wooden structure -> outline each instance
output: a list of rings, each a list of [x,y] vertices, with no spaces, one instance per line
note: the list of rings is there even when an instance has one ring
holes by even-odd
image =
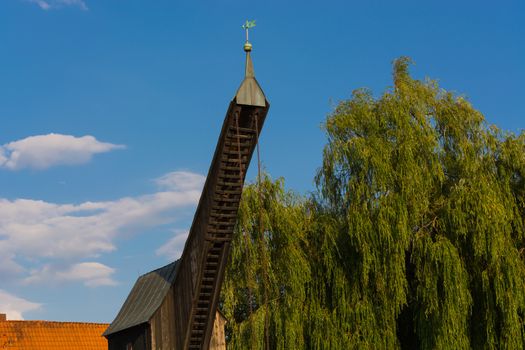
[[[178,270],[179,260],[163,267],[140,276],[128,296],[118,315],[104,334],[109,338],[109,350],[131,349],[136,350],[174,349],[176,341],[175,323],[174,290],[173,286]],[[215,330],[212,336],[215,344],[225,344],[224,330],[220,331],[219,327],[224,327],[225,318],[218,312],[214,324]],[[218,346],[212,349],[225,350],[225,345],[221,347]]]
[[[245,78],[228,108],[213,158],[187,241],[180,260],[163,268],[141,277],[136,284],[115,320],[104,334],[109,339],[109,350],[127,350],[126,346],[131,343],[132,349],[208,349],[211,341],[219,296],[227,261],[245,176],[269,107],[269,103],[255,78],[250,54],[252,45],[247,42],[244,46],[246,53]],[[150,299],[154,301],[147,308],[140,306]],[[143,302],[133,301],[136,297]],[[140,284],[140,289],[134,290]]]
[[[42,321],[15,321],[7,320],[5,314],[0,314],[0,349],[11,350],[31,350],[35,349],[42,350],[106,350],[108,346],[108,342],[101,334],[108,325],[96,323],[66,322]]]

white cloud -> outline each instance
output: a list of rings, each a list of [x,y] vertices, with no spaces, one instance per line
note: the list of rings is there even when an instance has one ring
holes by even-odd
[[[115,269],[109,267],[103,264],[95,262],[86,262],[84,263],[79,263],[74,265],[68,270],[62,272],[58,272],[58,278],[60,279],[74,281],[79,280],[84,281],[84,284],[89,287],[104,286],[112,286],[118,284],[112,279],[112,275],[115,273]]]
[[[28,0],[29,2],[37,4],[41,9],[45,10],[49,10],[51,6],[50,5],[47,1],[41,0]]]
[[[14,254],[3,253],[0,257],[0,276],[4,282],[12,279],[22,274],[26,271],[21,265],[15,262],[14,258],[15,258]]]
[[[188,237],[189,231],[181,231],[183,232],[178,232],[169,240],[163,245],[156,250],[156,254],[159,256],[164,256],[170,261],[178,259],[182,254],[187,237]]]
[[[37,5],[42,9],[45,10],[49,10],[55,8],[60,8],[66,6],[75,6],[83,10],[87,11],[88,9],[87,4],[82,0],[26,0]]]
[[[174,171],[176,172],[171,172],[161,177],[156,179],[155,182],[162,188],[178,191],[182,191],[193,188],[202,188],[206,179],[203,175],[197,174],[191,172],[185,171]]]
[[[55,0],[56,3],[60,5],[61,4],[69,6],[77,6],[83,10],[88,10],[88,8],[86,4],[83,0]]]
[[[8,200],[0,198],[0,264],[8,268],[7,272],[0,269],[0,280],[11,274],[26,275],[29,265],[35,265],[42,260],[56,265],[31,271],[28,282],[39,282],[39,275],[60,280],[71,280],[72,272],[82,272],[81,279],[92,286],[109,284],[109,270],[105,270],[99,265],[72,265],[78,270],[70,270],[54,266],[76,263],[87,258],[93,259],[102,254],[115,250],[115,240],[161,225],[175,223],[186,213],[187,209],[196,205],[200,197],[203,182],[195,181],[195,178],[204,178],[199,174],[184,172],[183,176],[176,172],[170,173],[176,181],[171,183],[173,189],[135,197],[125,197],[113,201],[97,202],[86,202],[78,204],[57,204],[39,200],[25,199]],[[87,273],[95,271],[105,271],[106,275],[98,275],[90,278]]]
[[[117,282],[113,280],[112,276],[116,270],[98,262],[84,262],[82,263],[77,263],[66,268],[61,268],[57,266],[49,264],[44,265],[41,269],[31,271],[30,276],[25,279],[24,282],[29,284],[36,283],[40,283],[48,281],[62,281],[83,282],[85,286],[89,287],[108,286],[113,286],[117,284]]]
[[[28,311],[37,310],[41,308],[41,304],[35,303],[15,296],[1,289],[0,290],[0,312],[7,314],[7,320],[23,320],[23,313]]]
[[[98,141],[95,137],[89,135],[81,137],[50,133],[52,134],[31,136],[24,139],[8,143],[0,147],[0,166],[12,170],[16,170],[24,168],[44,169],[57,165],[68,165],[88,163],[94,154],[109,152],[116,149],[122,149],[126,146],[102,142]]]

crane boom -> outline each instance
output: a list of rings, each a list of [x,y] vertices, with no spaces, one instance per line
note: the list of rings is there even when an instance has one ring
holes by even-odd
[[[246,57],[246,67],[245,78],[235,96],[229,105],[213,158],[182,256],[179,263],[178,271],[174,286],[175,330],[178,335],[176,349],[208,349],[211,337],[220,291],[229,254],[230,247],[246,173],[267,114],[269,109],[269,104],[255,78],[250,54],[251,48],[245,45]]]

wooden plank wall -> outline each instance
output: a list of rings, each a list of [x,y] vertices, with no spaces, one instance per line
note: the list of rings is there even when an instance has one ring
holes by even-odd
[[[150,338],[149,325],[147,324],[142,324],[113,334],[108,337],[108,350],[120,350],[127,349],[128,344],[131,345],[133,350],[151,350],[149,338]]]
[[[152,350],[171,350],[175,348],[175,338],[177,334],[175,330],[175,318],[174,314],[175,312],[174,301],[173,286],[166,296],[162,304],[150,320],[151,338]]]
[[[173,289],[171,289],[162,304],[154,315],[150,320],[151,338],[151,350],[170,350],[175,349],[175,339],[177,336],[175,329],[174,316],[174,306]],[[209,350],[226,350],[225,329],[226,319],[217,310],[215,317]]]

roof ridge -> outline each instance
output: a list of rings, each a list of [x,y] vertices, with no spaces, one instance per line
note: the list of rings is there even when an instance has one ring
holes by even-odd
[[[109,325],[109,323],[97,322],[74,321],[59,321],[39,320],[6,320],[4,321],[0,321],[1,322],[9,322],[30,323],[28,322],[37,323],[53,323],[72,324],[79,324],[100,325]]]
[[[163,269],[173,264],[178,263],[179,259],[176,260],[163,266],[156,269],[150,271],[139,276],[139,278],[143,276],[145,276],[155,272]]]

